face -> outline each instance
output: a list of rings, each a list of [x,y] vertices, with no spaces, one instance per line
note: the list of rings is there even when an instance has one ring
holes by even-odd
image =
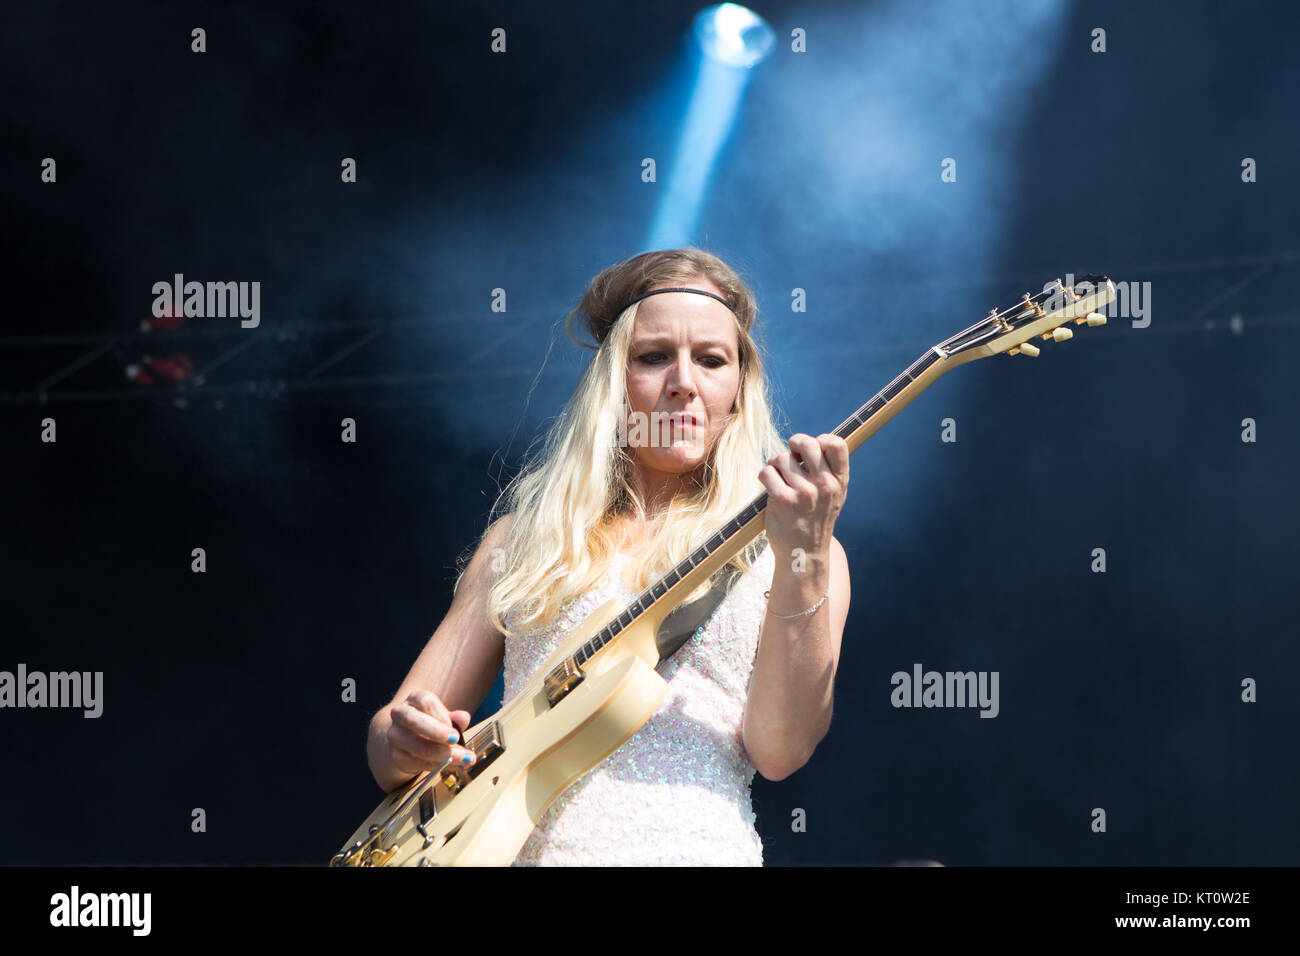
[[[737,396],[740,382],[739,343],[735,317],[725,305],[709,297],[690,293],[667,293],[644,298],[639,304],[631,343],[626,381],[630,409],[627,450],[651,486],[693,472],[706,461],[711,443],[720,435]],[[722,295],[721,289],[702,275],[688,282],[663,282],[651,288],[689,286]]]

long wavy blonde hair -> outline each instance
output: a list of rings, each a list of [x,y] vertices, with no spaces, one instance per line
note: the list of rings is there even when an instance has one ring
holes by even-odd
[[[620,518],[648,519],[644,504],[629,478],[635,462],[619,441],[619,413],[627,414],[626,373],[638,302],[617,314],[620,305],[659,284],[687,285],[704,275],[716,285],[738,316],[740,380],[736,401],[700,468],[659,514],[662,522],[632,585],[644,590],[712,535],[764,489],[757,475],[770,458],[788,448],[773,422],[760,340],[753,334],[757,310],[754,295],[734,270],[710,252],[689,248],[645,253],[599,272],[565,322],[566,333],[577,345],[596,350],[565,407],[549,429],[539,450],[526,456],[521,469],[500,494],[491,511],[489,526],[504,515],[512,515],[493,567],[504,569],[488,592],[487,618],[497,630],[507,634],[506,613],[514,611],[512,626],[519,630],[553,620],[570,602],[595,585],[607,570],[621,539],[616,525]],[[734,576],[749,570],[767,542],[762,534],[718,573]],[[573,336],[574,321],[580,319],[596,344],[587,344]],[[688,600],[702,596],[707,588],[701,586]]]

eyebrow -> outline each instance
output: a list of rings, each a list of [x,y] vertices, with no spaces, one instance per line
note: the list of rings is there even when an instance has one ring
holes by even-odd
[[[671,338],[669,336],[659,335],[636,339],[633,343],[633,348],[643,348],[653,346],[661,346]],[[710,348],[719,348],[726,352],[730,347],[729,343],[722,340],[704,340],[695,344],[699,347]]]

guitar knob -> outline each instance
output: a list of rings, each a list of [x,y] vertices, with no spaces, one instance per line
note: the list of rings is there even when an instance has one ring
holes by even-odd
[[[1093,327],[1105,325],[1107,320],[1106,316],[1099,313],[1094,312],[1088,314],[1086,317],[1087,326]]]
[[[1060,327],[1053,330],[1052,335],[1053,340],[1057,342],[1062,342],[1070,339],[1074,336],[1072,330]]]
[[[1008,354],[1012,355],[1021,354],[1031,357],[1037,357],[1040,353],[1039,348],[1028,343],[1024,343],[1019,346],[1010,350]]]

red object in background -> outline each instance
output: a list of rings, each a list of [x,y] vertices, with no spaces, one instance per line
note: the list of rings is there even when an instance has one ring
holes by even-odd
[[[166,331],[173,331],[183,326],[185,318],[178,307],[173,306],[170,310],[166,310],[162,316],[153,316],[141,322],[140,328],[143,332]]]
[[[137,364],[132,363],[126,366],[125,371],[128,380],[137,385],[147,387],[154,386],[156,382],[152,375],[149,374],[148,370]]]
[[[179,384],[193,377],[195,370],[194,362],[184,353],[178,353],[172,356],[156,358],[145,356],[143,361],[151,372],[166,383],[173,384]]]

